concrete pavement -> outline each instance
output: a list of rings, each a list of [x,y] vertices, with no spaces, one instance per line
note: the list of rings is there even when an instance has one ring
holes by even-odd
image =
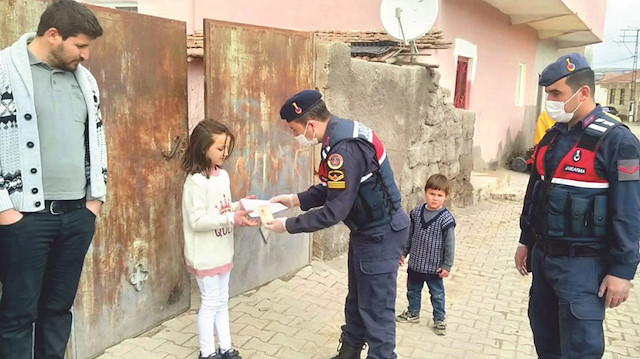
[[[527,302],[530,277],[521,277],[515,270],[512,260],[519,234],[518,221],[526,175],[511,172],[513,186],[471,207],[456,209],[456,259],[450,277],[445,279],[447,310],[448,334],[441,338],[431,330],[431,308],[426,288],[423,293],[421,320],[419,324],[397,324],[397,351],[399,358],[443,358],[447,359],[474,358],[536,358],[527,317]],[[233,344],[245,359],[281,358],[302,359],[329,358],[335,353],[343,317],[343,306],[347,288],[346,257],[342,256],[327,262],[314,261],[291,277],[278,279],[260,288],[230,299],[230,313]],[[198,358],[198,345],[196,319],[199,295],[194,287],[192,309],[136,338],[129,339],[107,350],[99,359],[148,359]],[[640,358],[640,291],[636,281],[629,299],[621,307],[607,311],[605,326],[607,347],[605,358]],[[399,271],[396,311],[400,312],[406,308],[406,266]]]

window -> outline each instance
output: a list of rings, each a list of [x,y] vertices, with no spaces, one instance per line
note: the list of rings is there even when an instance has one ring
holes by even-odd
[[[126,11],[133,12],[137,13],[138,11],[138,7],[136,6],[116,6],[115,9]]]
[[[468,107],[469,88],[468,84],[468,80],[469,58],[463,57],[458,57],[456,79],[455,87],[454,104],[455,108],[467,109]]]
[[[620,90],[620,95],[619,104],[622,105],[624,104],[625,89],[623,88],[621,89]]]
[[[524,103],[525,88],[526,72],[526,63],[519,63],[518,70],[518,75],[516,88],[516,92],[515,105],[518,106],[522,106]]]
[[[611,88],[609,90],[609,104],[614,104],[615,102],[615,89]]]

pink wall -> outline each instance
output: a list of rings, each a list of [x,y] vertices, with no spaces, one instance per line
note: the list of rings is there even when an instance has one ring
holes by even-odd
[[[471,85],[469,109],[476,113],[476,122],[474,138],[474,146],[480,146],[483,161],[495,160],[500,148],[510,141],[514,140],[523,125],[525,106],[534,106],[536,101],[537,77],[535,60],[538,43],[537,31],[526,25],[512,26],[508,17],[481,0],[440,0],[440,15],[435,26],[444,29],[446,38],[452,41],[457,38],[463,39],[477,45],[477,60],[475,76]],[[451,95],[453,99],[456,74],[456,61],[453,48],[438,51],[431,61],[438,62],[441,76],[440,85],[451,90]],[[516,106],[515,102],[519,63],[526,63],[525,92],[523,106]],[[512,138],[506,138],[508,129]]]
[[[187,28],[188,32],[202,29],[202,22],[203,18],[298,30],[369,30],[382,29],[379,18],[379,9],[381,0],[299,0],[295,1],[287,0],[270,0],[266,1],[246,0],[138,0],[139,12],[187,21]],[[184,18],[186,7],[191,13]]]
[[[481,148],[481,159],[485,162],[496,160],[501,156],[500,150],[513,140],[523,127],[524,115],[527,106],[535,106],[537,89],[536,52],[539,41],[535,30],[526,25],[511,26],[509,17],[481,0],[439,0],[440,12],[435,26],[444,29],[446,40],[463,39],[476,46],[475,73],[471,86],[469,109],[477,113],[474,146]],[[139,0],[138,5],[141,13],[186,20],[188,32],[202,29],[202,19],[207,18],[266,26],[300,30],[365,30],[382,29],[379,18],[379,8],[381,0],[300,0],[296,1],[284,0],[257,1],[251,0]],[[602,33],[604,18],[599,10],[605,11],[606,0],[591,0],[589,7],[581,0],[559,0],[564,2],[581,16],[587,24]],[[452,101],[456,72],[456,60],[453,49],[434,51],[428,62],[438,62],[441,75],[440,85],[451,90]],[[516,106],[516,89],[520,63],[526,64],[526,74],[524,100],[522,106]]]
[[[138,12],[144,14],[172,19],[187,22],[187,33],[192,33],[193,31],[192,24],[193,26],[193,0],[138,0]]]
[[[603,39],[604,33],[604,26],[607,0],[591,0],[587,1],[583,0],[562,0],[572,11],[578,15],[598,38]]]

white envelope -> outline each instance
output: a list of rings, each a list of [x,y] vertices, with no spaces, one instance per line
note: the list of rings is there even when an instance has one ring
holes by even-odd
[[[249,216],[254,218],[259,217],[259,212],[255,209],[259,206],[264,205],[268,205],[270,208],[272,213],[274,214],[288,208],[280,203],[271,203],[267,200],[248,199],[242,198],[240,201],[245,210],[252,211]]]

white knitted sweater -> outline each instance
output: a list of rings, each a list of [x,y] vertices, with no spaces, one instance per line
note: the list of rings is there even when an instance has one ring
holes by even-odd
[[[220,168],[218,175],[213,175],[208,178],[201,174],[188,175],[183,188],[182,209],[184,239],[185,243],[184,250],[186,264],[190,272],[200,276],[206,276],[220,268],[231,269],[234,252],[234,213],[239,207],[239,203],[231,201],[230,181],[228,173]]]
[[[0,212],[12,208],[22,212],[34,212],[44,209],[44,203],[40,156],[40,145],[34,99],[33,83],[27,49],[28,42],[36,36],[33,32],[22,36],[13,45],[0,51]],[[106,195],[107,163],[106,146],[100,110],[99,91],[95,78],[85,67],[80,64],[74,74],[83,93],[88,111],[88,155],[85,162],[87,179],[87,198],[104,200]]]

